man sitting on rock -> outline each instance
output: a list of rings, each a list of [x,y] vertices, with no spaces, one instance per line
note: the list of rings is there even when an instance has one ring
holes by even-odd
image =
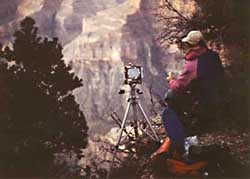
[[[185,56],[185,64],[182,72],[175,80],[170,72],[167,79],[169,83],[169,89],[166,95],[166,100],[168,104],[162,115],[162,119],[166,132],[167,136],[166,138],[160,147],[152,156],[154,158],[161,154],[165,152],[169,153],[171,158],[178,160],[182,160],[182,155],[184,152],[184,141],[185,135],[183,126],[179,118],[176,106],[181,105],[175,99],[182,94],[188,89],[192,91],[193,90],[198,94],[195,103],[198,103],[200,106],[208,111],[213,111],[215,109],[213,107],[216,102],[216,98],[218,86],[218,82],[223,75],[223,68],[218,54],[207,48],[205,41],[201,32],[199,31],[190,31],[186,37],[181,40],[189,46],[189,49]],[[201,116],[204,118],[199,120],[205,120],[205,116]],[[190,87],[195,87],[196,89],[190,89]]]

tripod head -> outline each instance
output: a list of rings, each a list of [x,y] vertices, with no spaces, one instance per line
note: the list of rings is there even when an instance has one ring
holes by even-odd
[[[143,94],[143,91],[141,89],[137,88],[136,87],[137,84],[135,83],[131,83],[129,84],[130,88],[130,94],[134,94],[132,93],[139,94]],[[119,94],[125,94],[126,90],[124,89],[120,89],[118,93]]]

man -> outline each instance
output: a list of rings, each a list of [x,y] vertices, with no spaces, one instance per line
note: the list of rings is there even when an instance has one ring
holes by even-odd
[[[179,119],[178,112],[176,112],[176,106],[183,104],[177,104],[175,98],[182,95],[185,91],[191,87],[190,91],[194,90],[197,95],[195,98],[195,103],[198,103],[202,108],[206,110],[211,111],[213,107],[216,102],[217,96],[218,83],[223,75],[223,68],[218,54],[207,48],[205,41],[201,32],[199,31],[190,31],[186,37],[181,40],[189,46],[189,49],[185,56],[185,64],[183,68],[182,72],[175,80],[171,72],[167,79],[169,83],[169,88],[168,92],[166,96],[166,100],[168,104],[167,108],[163,111],[162,117],[163,123],[166,131],[167,137],[164,141],[160,147],[152,156],[153,158],[165,152],[169,152],[171,156],[177,159],[183,154],[184,150],[184,140],[185,136],[184,131],[182,124]]]

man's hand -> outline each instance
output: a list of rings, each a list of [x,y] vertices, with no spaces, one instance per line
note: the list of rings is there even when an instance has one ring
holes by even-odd
[[[173,72],[168,72],[167,78],[166,79],[168,82],[174,79],[174,77]]]

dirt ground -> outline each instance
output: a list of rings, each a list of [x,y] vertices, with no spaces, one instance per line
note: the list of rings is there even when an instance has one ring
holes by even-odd
[[[216,144],[223,146],[228,147],[229,150],[231,155],[237,160],[244,165],[250,167],[250,131],[230,130],[223,130],[225,131],[207,133],[200,136],[198,138],[201,145],[205,145]]]

